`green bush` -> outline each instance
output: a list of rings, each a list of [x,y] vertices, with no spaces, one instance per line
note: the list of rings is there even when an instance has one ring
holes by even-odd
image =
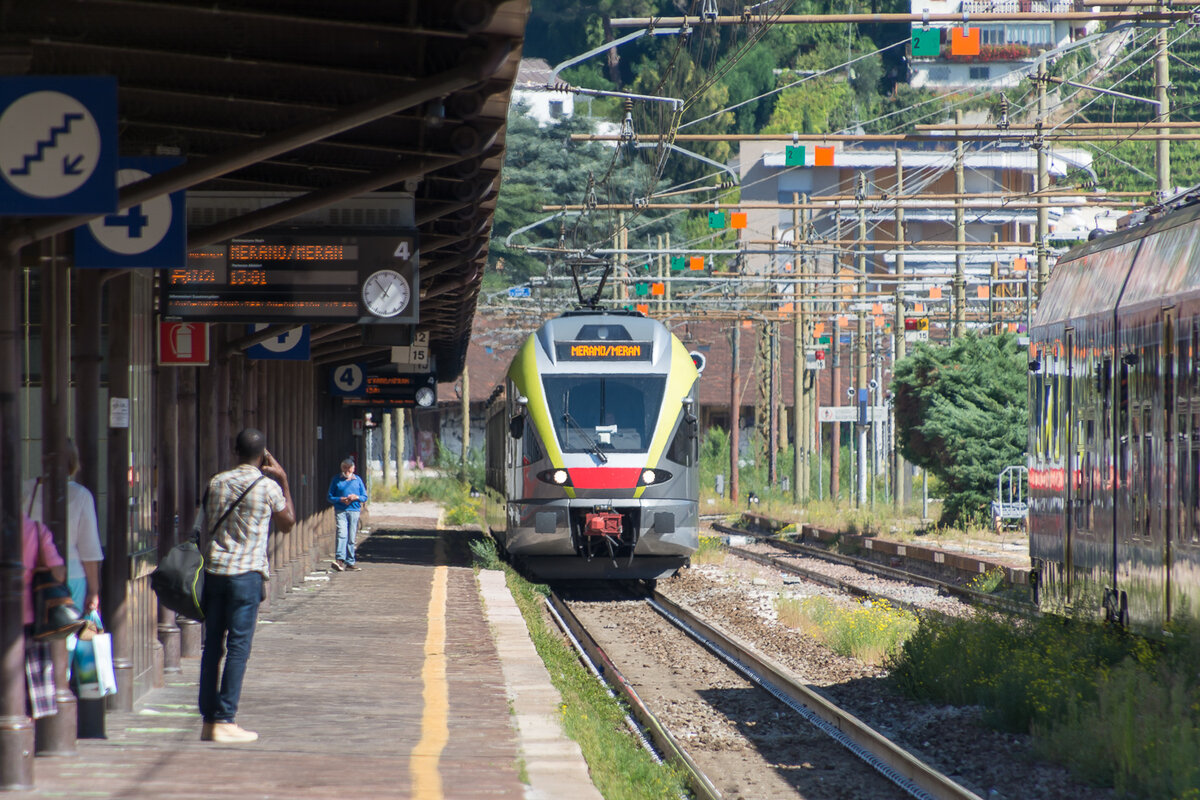
[[[892,681],[907,694],[930,702],[983,706],[987,721],[1003,730],[1033,734],[1038,747],[1050,757],[1066,765],[1084,779],[1115,787],[1121,796],[1143,798],[1200,797],[1200,678],[1195,665],[1200,662],[1200,641],[1192,624],[1181,625],[1165,642],[1151,642],[1110,627],[1054,617],[1018,622],[981,614],[972,619],[925,618],[890,664]]]

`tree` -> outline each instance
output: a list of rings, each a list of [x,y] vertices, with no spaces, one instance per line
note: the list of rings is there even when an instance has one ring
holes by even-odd
[[[998,473],[1007,466],[1024,463],[1028,428],[1025,356],[1014,335],[980,336],[972,334],[953,341],[948,347],[919,345],[910,356],[897,363],[893,382],[898,445],[904,458],[938,476],[947,490],[940,522],[944,524],[963,524],[982,519],[994,494]]]
[[[601,143],[571,143],[568,137],[573,133],[592,132],[592,122],[577,114],[541,129],[522,104],[514,104],[510,110],[506,135],[506,153],[490,244],[489,263],[493,269],[484,278],[489,287],[520,284],[547,271],[546,256],[528,253],[522,245],[556,246],[563,225],[567,247],[609,242],[618,220],[617,212],[597,210],[582,216],[573,215],[549,220],[552,214],[542,210],[543,205],[585,203],[591,175],[598,204],[628,203],[646,193],[651,178],[645,155],[632,156],[627,148],[617,148]],[[647,225],[643,217],[630,243],[637,247],[668,231],[677,237],[680,219],[670,218]],[[516,238],[511,247],[504,243],[510,233],[540,220],[547,220]],[[504,261],[503,274],[496,276],[495,269],[501,257]],[[629,212],[626,222],[632,222],[635,215]]]

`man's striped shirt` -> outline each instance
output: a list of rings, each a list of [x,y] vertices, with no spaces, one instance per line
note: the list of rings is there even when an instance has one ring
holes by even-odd
[[[219,473],[210,479],[206,501],[202,503],[193,528],[201,534],[201,547],[205,555],[205,571],[220,575],[234,575],[257,571],[269,578],[267,547],[270,520],[273,514],[286,509],[286,502],[281,488],[272,478],[264,477],[252,488],[209,538],[210,527],[262,473],[258,468],[247,464],[241,464],[230,470]]]

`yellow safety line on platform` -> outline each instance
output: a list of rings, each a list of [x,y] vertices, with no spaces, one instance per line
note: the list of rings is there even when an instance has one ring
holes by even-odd
[[[428,628],[424,651],[425,657],[422,673],[424,703],[421,730],[421,738],[410,754],[410,770],[412,777],[412,797],[416,800],[441,800],[444,796],[439,770],[439,758],[448,741],[448,685],[446,677],[446,616],[448,569],[445,565],[435,567],[428,612]]]

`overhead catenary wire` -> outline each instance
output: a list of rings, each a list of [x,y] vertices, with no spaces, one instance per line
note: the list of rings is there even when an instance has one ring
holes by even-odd
[[[930,175],[930,181],[936,179],[936,177],[937,173]],[[635,230],[639,228],[636,228],[632,227],[632,225],[629,225],[628,229],[631,230]],[[1027,108],[1028,107],[1028,103],[1027,102],[1026,107]],[[881,50],[887,48],[880,48]],[[995,209],[989,209],[989,211],[990,211]],[[859,56],[860,59],[863,56]],[[643,207],[642,211],[643,209],[644,211],[644,205]],[[672,215],[667,215],[670,216],[674,216]],[[888,47],[892,47],[894,46],[890,46]],[[701,120],[697,120],[695,121],[699,121]],[[732,191],[736,191],[738,190],[734,190]],[[647,223],[645,224],[649,224],[651,223]],[[660,219],[662,218],[657,218]]]

